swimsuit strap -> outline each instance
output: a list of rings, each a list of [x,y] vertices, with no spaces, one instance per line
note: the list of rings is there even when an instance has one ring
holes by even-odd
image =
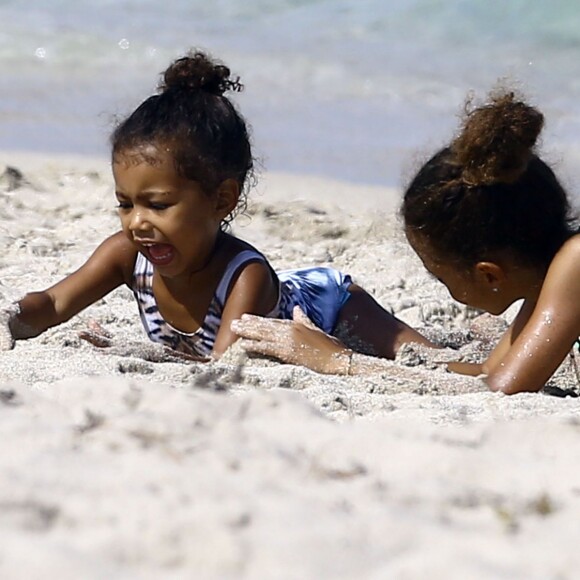
[[[222,309],[225,305],[230,289],[232,281],[242,267],[251,262],[266,262],[266,258],[261,254],[254,250],[243,250],[234,256],[228,264],[215,292],[215,297]]]

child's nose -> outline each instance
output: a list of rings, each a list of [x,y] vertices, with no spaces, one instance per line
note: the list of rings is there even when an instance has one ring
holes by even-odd
[[[134,211],[131,216],[129,224],[130,229],[135,232],[141,231],[145,231],[150,229],[150,225],[142,211]]]

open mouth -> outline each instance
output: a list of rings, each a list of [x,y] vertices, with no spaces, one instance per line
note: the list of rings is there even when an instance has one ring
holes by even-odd
[[[175,252],[173,246],[166,244],[153,244],[145,247],[146,254],[150,262],[154,265],[159,266],[163,266],[169,264],[173,260]]]

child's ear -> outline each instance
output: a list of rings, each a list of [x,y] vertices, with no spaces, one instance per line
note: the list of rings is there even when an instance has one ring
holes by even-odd
[[[475,274],[479,281],[485,285],[493,289],[498,289],[504,281],[506,276],[504,269],[499,264],[491,262],[478,262],[475,266]]]
[[[221,183],[218,187],[215,198],[215,208],[219,215],[223,218],[230,214],[236,208],[240,195],[240,188],[238,182],[232,178],[228,178]]]

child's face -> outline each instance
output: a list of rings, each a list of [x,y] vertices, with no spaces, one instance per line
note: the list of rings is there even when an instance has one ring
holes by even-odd
[[[184,178],[176,172],[170,152],[152,147],[148,147],[142,150],[126,152],[116,156],[113,163],[113,171],[116,187],[116,196],[119,203],[119,214],[124,233],[163,276],[172,277],[190,273],[203,268],[213,249],[224,211],[218,210],[215,198],[203,192],[198,183]]]
[[[471,270],[467,268],[461,268],[451,261],[442,261],[431,248],[427,240],[419,234],[407,231],[407,239],[423,263],[428,272],[445,285],[453,298],[463,304],[495,314],[501,314],[513,301],[512,299],[506,300],[506,294],[498,291],[498,285],[479,269],[479,264],[475,265]]]

